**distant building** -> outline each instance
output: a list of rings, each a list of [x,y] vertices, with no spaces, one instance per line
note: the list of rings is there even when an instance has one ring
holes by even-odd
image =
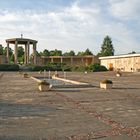
[[[125,55],[111,56],[103,57],[99,57],[101,65],[103,65],[107,67],[108,69],[116,71],[117,70],[119,70],[127,72],[133,72],[140,71],[140,54],[127,54]]]
[[[42,56],[39,58],[37,59],[41,59],[37,61],[38,65],[40,62],[40,65],[45,65],[50,62],[61,63],[65,63],[71,66],[87,66],[91,64],[98,63],[100,63],[98,57],[93,55],[90,55],[86,56],[47,56],[49,57]]]

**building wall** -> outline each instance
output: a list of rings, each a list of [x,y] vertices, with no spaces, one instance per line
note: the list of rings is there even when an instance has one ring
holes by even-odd
[[[41,57],[40,60],[40,65],[45,65],[49,62],[53,62],[60,63],[60,62],[65,63],[68,65],[75,66],[87,66],[91,64],[98,63],[100,62],[97,56],[51,56],[49,57]]]
[[[120,58],[122,57],[118,58],[102,59],[101,60],[101,65],[104,65],[105,66],[109,69],[113,68],[114,71],[118,70],[118,69],[122,71],[131,72],[140,71],[140,56],[135,56],[133,57],[126,57]]]
[[[5,64],[6,62],[6,56],[2,55],[0,55],[0,64]]]

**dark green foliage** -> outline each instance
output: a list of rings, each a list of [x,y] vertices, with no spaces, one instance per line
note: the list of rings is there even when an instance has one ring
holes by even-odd
[[[112,84],[114,83],[110,80],[106,79],[106,80],[101,81],[101,83],[108,84]]]
[[[19,71],[19,66],[15,64],[0,64],[0,71]]]
[[[50,56],[62,56],[62,51],[60,50],[54,49],[56,50],[51,50],[50,52]]]
[[[2,45],[0,43],[0,55],[3,55],[4,53],[4,49]]]
[[[65,56],[75,56],[75,53],[72,49],[70,52],[66,52],[62,55]]]
[[[98,56],[113,56],[114,54],[114,48],[113,47],[111,38],[108,36],[107,35],[104,39],[103,44],[102,44],[100,53],[98,53]]]
[[[84,51],[86,52],[78,52],[77,56],[82,56],[89,55],[93,55],[93,54],[88,48]]]
[[[39,53],[41,56],[50,56],[50,54],[49,50],[45,49],[44,51]]]
[[[29,70],[34,71],[44,71],[42,70],[50,71],[48,70],[53,71],[71,71],[71,67],[66,65],[67,64],[61,63],[48,63],[47,65],[43,66],[30,66]]]
[[[97,63],[97,64],[90,65],[90,70],[94,72],[107,71],[107,68],[106,67],[101,65]]]
[[[85,66],[73,66],[72,69],[72,71],[82,72],[89,71],[89,67]]]
[[[29,70],[32,71],[43,71],[45,68],[45,66],[36,66],[32,65],[34,66],[29,66]]]

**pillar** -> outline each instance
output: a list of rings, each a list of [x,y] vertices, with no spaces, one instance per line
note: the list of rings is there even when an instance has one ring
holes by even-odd
[[[60,57],[61,60],[61,63],[63,63],[63,57],[61,55],[61,59]]]
[[[24,64],[27,65],[27,44],[25,44],[25,48],[24,57]]]
[[[82,64],[81,62],[82,66],[84,66],[87,64],[84,64],[84,58],[82,56],[81,60]]]
[[[18,41],[15,41],[15,45],[14,54],[14,61],[16,65],[18,61],[17,54]]]
[[[7,63],[9,63],[9,42],[7,42]]]
[[[34,65],[36,65],[37,60],[36,53],[36,43],[33,43],[33,57],[34,55],[33,60]]]
[[[30,55],[30,42],[28,40],[27,45],[27,64],[29,64],[30,58],[29,59]]]
[[[54,61],[52,56],[51,60],[52,64]]]
[[[73,66],[73,57],[71,57],[71,66]]]

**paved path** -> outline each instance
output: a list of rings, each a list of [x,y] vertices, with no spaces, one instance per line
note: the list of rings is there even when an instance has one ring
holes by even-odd
[[[91,139],[108,140],[139,140],[140,138],[140,73],[135,74],[127,73],[120,77],[115,77],[114,73],[110,72],[104,73],[90,73],[86,75],[83,73],[67,73],[67,79],[78,80],[82,82],[88,82],[96,86],[92,88],[82,88],[56,89],[47,93],[38,91],[37,83],[29,78],[24,78],[16,72],[10,72],[8,73],[4,73],[4,75],[0,80],[0,139],[5,140],[36,140],[57,139],[64,140],[62,139],[71,140],[87,140]],[[114,84],[113,89],[109,90],[104,90],[99,88],[99,82],[104,79],[109,79],[113,80]],[[37,73],[30,73],[30,75],[40,75]],[[60,77],[64,75],[60,73]]]

